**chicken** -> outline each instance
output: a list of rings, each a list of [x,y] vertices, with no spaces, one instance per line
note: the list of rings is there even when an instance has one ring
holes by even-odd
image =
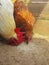
[[[27,6],[25,6],[25,4],[21,1],[16,1],[14,4],[14,19],[16,23],[16,26],[21,28],[21,31],[25,31],[26,35],[25,33],[26,37],[26,38],[27,43],[30,38],[31,40],[32,34],[33,26],[35,22],[35,19],[31,12],[29,11]]]

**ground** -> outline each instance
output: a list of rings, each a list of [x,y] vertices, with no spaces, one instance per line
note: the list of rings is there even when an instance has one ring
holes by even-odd
[[[49,42],[47,42],[47,41],[43,39],[44,40],[40,39],[35,39],[31,40],[31,41],[28,45],[24,43],[20,44],[22,45],[16,46],[12,46],[0,43],[0,65],[49,65]]]

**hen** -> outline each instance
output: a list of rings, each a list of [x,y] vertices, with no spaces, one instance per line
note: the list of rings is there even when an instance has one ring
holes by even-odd
[[[31,12],[29,11],[27,6],[21,1],[16,1],[14,4],[14,19],[16,23],[16,26],[21,28],[21,31],[25,31],[26,34],[25,35],[26,38],[25,38],[28,44],[28,39],[29,41],[32,37],[32,33],[33,27],[35,20],[35,19]]]

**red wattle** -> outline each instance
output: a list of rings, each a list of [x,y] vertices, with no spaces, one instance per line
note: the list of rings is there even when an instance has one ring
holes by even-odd
[[[25,37],[25,32],[21,32],[20,29],[21,28],[17,28],[14,30],[17,35],[18,40],[14,38],[13,37],[8,40],[7,43],[9,45],[18,45],[22,43],[24,41]]]
[[[30,36],[27,37],[25,33],[25,32],[20,31],[20,28],[17,28],[14,30],[17,36],[17,39],[16,39],[12,37],[7,41],[8,46],[9,45],[13,45],[11,46],[16,45],[17,45],[21,44],[25,39],[26,43],[30,43],[28,42],[32,39],[31,38]]]
[[[17,40],[14,38],[10,38],[7,42],[8,45],[12,45],[13,46],[17,45]]]

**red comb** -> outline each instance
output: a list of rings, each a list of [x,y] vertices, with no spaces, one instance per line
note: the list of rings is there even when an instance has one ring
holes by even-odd
[[[25,37],[25,32],[21,32],[21,29],[19,28],[17,28],[14,30],[17,35],[18,40],[14,38],[10,38],[7,43],[7,44],[12,45],[18,45],[22,43],[24,41]]]

